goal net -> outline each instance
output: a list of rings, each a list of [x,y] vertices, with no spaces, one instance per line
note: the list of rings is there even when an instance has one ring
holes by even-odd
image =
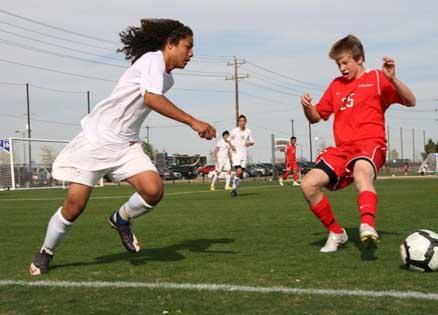
[[[422,163],[418,171],[420,173],[425,174],[430,173],[438,175],[438,153],[429,153],[426,158]]]
[[[23,189],[47,187],[53,187],[64,186],[63,182],[56,180],[52,177],[52,166],[54,161],[61,150],[70,141],[64,140],[36,139],[16,138],[0,139],[0,189]]]

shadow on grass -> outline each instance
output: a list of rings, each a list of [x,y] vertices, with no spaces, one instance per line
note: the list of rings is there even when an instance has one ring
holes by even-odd
[[[260,195],[260,193],[254,192],[238,192],[238,194],[237,198],[242,197],[249,197],[257,195]]]
[[[164,262],[169,261],[176,261],[185,259],[185,256],[178,251],[182,251],[187,250],[191,252],[215,254],[234,254],[234,251],[229,251],[209,250],[208,248],[214,244],[228,244],[234,242],[234,239],[228,239],[225,238],[221,239],[202,239],[188,240],[172,245],[160,248],[142,249],[137,253],[132,253],[126,252],[102,256],[96,257],[94,262],[81,262],[52,265],[50,269],[79,266],[104,264],[108,264],[123,260],[129,262],[134,265],[140,265],[144,264],[148,261],[160,261]]]
[[[377,248],[372,246],[366,246],[360,241],[358,228],[345,228],[349,238],[349,242],[347,243],[352,243],[359,251],[361,260],[366,261],[373,261],[378,259],[376,252]],[[323,247],[327,239],[327,233],[315,233],[312,235],[325,235],[322,239],[311,243],[311,245],[319,247]],[[387,235],[400,235],[400,233],[377,230],[381,238]]]

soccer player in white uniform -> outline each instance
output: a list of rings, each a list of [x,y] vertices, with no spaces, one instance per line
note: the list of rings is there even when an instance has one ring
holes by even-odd
[[[243,173],[247,163],[248,149],[250,146],[254,145],[254,141],[250,129],[246,128],[247,119],[244,115],[240,115],[238,119],[238,126],[231,131],[230,136],[228,142],[230,145],[232,152],[232,162],[235,169],[235,174],[233,180],[231,196],[237,196],[237,190],[243,177]]]
[[[215,184],[219,175],[220,175],[222,171],[226,173],[225,178],[226,179],[225,190],[231,190],[230,184],[231,178],[231,151],[230,146],[227,142],[229,135],[229,131],[224,131],[222,134],[222,139],[217,142],[216,147],[214,152],[215,160],[215,171],[213,175],[211,184],[210,189],[211,191],[215,191]]]
[[[131,60],[132,64],[120,78],[110,96],[96,105],[93,111],[81,121],[83,129],[60,153],[53,165],[53,175],[56,179],[70,182],[68,192],[62,207],[57,210],[50,220],[42,247],[33,258],[29,271],[33,276],[48,272],[50,262],[59,243],[85,208],[92,189],[101,177],[107,174],[114,181],[126,181],[132,185],[136,191],[125,204],[111,214],[108,220],[110,226],[118,232],[124,247],[130,252],[138,252],[140,248],[139,242],[131,230],[131,220],[149,212],[163,198],[163,185],[156,169],[147,155],[143,152],[139,136],[141,126],[151,109],[165,116],[190,126],[201,138],[212,139],[217,133],[212,126],[193,117],[180,109],[163,95],[173,86],[172,70],[185,67],[193,55],[193,33],[191,29],[178,21],[162,19],[142,19],[140,27],[130,27],[120,34],[123,48],[119,50],[126,54],[126,59]]]

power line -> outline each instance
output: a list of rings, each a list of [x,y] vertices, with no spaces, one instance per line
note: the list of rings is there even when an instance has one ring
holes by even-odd
[[[7,31],[0,29],[0,33],[1,32],[13,35],[21,38],[28,39],[33,41],[60,48],[66,49],[84,54],[91,55],[102,58],[110,59],[118,61],[121,61],[121,59],[103,55],[93,53],[79,49],[76,49],[68,46],[60,45],[45,41],[37,39],[27,36]]]
[[[59,31],[74,35],[85,38],[101,42],[107,43],[114,44],[114,42],[109,40],[103,39],[93,36],[81,33],[56,26],[52,25],[33,19],[22,16],[2,9],[0,9],[0,13],[18,18],[36,24]]]
[[[9,26],[29,32],[56,39],[68,42],[90,47],[105,50],[109,50],[113,51],[113,50],[106,47],[98,46],[91,44],[86,43],[63,37],[50,34],[43,32],[38,31],[28,28],[16,25],[8,22],[0,21],[0,24],[8,25]]]
[[[56,121],[48,120],[44,120],[40,119],[32,118],[32,122],[36,121],[50,124],[55,124],[67,126],[72,126],[77,127],[81,125],[78,123],[74,124],[72,123]],[[24,116],[9,114],[5,114],[1,113],[1,116],[19,119],[28,119]]]
[[[267,90],[278,93],[279,94],[290,96],[294,96],[299,97],[302,95],[296,93],[288,92],[283,91],[279,90],[263,85],[252,82],[245,82],[246,84],[254,86],[260,88],[264,90]]]
[[[314,83],[311,83],[306,81],[300,80],[290,76],[287,76],[283,74],[276,72],[264,67],[254,63],[248,61],[247,63],[252,66],[259,69],[264,71],[275,75],[283,78],[289,80],[303,84],[307,86],[310,86],[320,88],[322,89],[323,87]]]

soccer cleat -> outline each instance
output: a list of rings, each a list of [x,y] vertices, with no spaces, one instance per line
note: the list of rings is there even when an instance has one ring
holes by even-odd
[[[320,251],[326,253],[333,252],[337,251],[338,247],[339,247],[345,244],[348,240],[348,236],[345,230],[343,228],[343,232],[342,234],[338,234],[333,232],[330,232],[326,243],[324,247],[322,247]]]
[[[379,236],[375,228],[366,223],[362,223],[359,228],[360,239],[363,244],[368,247],[377,247],[377,244],[379,240]]]
[[[215,186],[213,185],[210,186],[210,191],[215,191]]]
[[[232,189],[230,185],[226,185],[225,188],[226,191],[232,190]]]
[[[280,186],[284,186],[283,179],[282,177],[279,177],[279,182]]]
[[[294,181],[293,184],[293,186],[300,186],[300,184],[298,182]]]
[[[232,189],[231,194],[232,197],[237,197],[237,189]]]
[[[131,230],[131,224],[118,224],[114,221],[113,216],[114,218],[114,214],[110,214],[112,215],[108,218],[108,223],[109,223],[111,227],[118,231],[122,244],[129,252],[136,253],[140,251],[140,244],[133,232]]]
[[[41,249],[34,257],[30,266],[29,269],[30,274],[34,276],[44,274],[48,272],[51,259],[53,258],[53,255],[50,255],[45,249]]]

